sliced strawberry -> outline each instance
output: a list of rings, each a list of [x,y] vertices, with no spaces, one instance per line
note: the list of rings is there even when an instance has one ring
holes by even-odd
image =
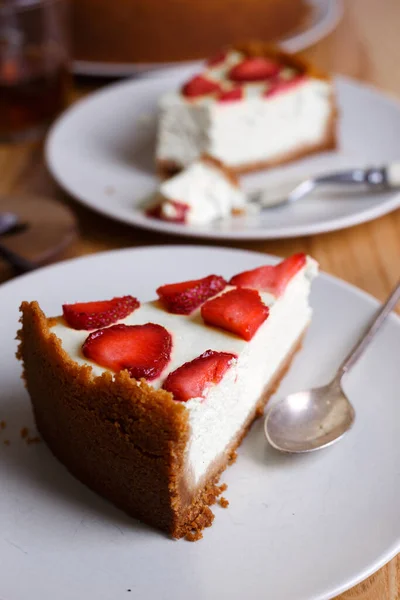
[[[227,56],[227,52],[226,51],[222,51],[207,60],[206,64],[210,67],[214,67],[224,62]]]
[[[228,102],[232,101],[241,100],[243,97],[243,89],[239,87],[229,90],[221,91],[217,98],[218,102]]]
[[[209,94],[214,93],[220,91],[220,84],[217,82],[207,78],[201,75],[197,75],[185,84],[182,89],[182,94],[187,97],[192,98]]]
[[[278,64],[266,58],[260,57],[249,57],[234,66],[229,73],[229,80],[240,82],[247,82],[262,81],[274,76],[278,73],[280,68]]]
[[[186,223],[187,218],[186,216],[188,211],[190,207],[184,203],[172,200],[168,200],[168,203],[174,207],[175,211],[175,216],[168,216],[163,213],[161,203],[155,206],[147,209],[146,213],[149,217],[176,223]]]
[[[147,209],[146,208],[145,214],[149,217],[154,218],[161,219],[161,204],[157,204],[157,205],[151,207]]]
[[[220,292],[226,287],[227,283],[222,277],[215,275],[211,275],[202,279],[192,280],[174,284],[169,284],[162,286],[157,289],[157,293],[161,301],[169,312],[177,314],[190,314],[204,302]]]
[[[157,324],[147,323],[148,324],[130,326],[119,324],[97,330],[89,335],[82,346],[84,356],[104,367],[116,372],[127,369],[132,377],[138,379],[143,378],[150,380],[157,378],[169,362],[172,346],[172,339],[170,333],[163,327]]]
[[[287,285],[292,278],[306,263],[306,256],[303,252],[291,256],[277,265],[273,266],[268,265],[238,274],[231,278],[229,284],[244,288],[251,288],[268,292],[278,297],[283,294]]]
[[[272,81],[270,86],[267,89],[264,94],[267,97],[271,97],[276,95],[282,92],[288,91],[294,88],[305,80],[306,76],[299,74],[290,79],[276,79]]]
[[[62,308],[64,317],[70,327],[80,330],[90,330],[105,327],[127,316],[140,306],[139,300],[129,295],[122,297],[116,297],[111,300],[69,304],[64,304]]]
[[[269,311],[268,307],[264,305],[257,291],[246,289],[234,289],[205,303],[201,309],[201,314],[205,323],[227,330],[241,337],[247,341],[251,340],[254,335],[260,326],[268,317]]]
[[[203,398],[206,391],[210,385],[219,383],[223,376],[237,356],[229,353],[207,350],[203,354],[191,361],[184,364],[174,371],[169,374],[164,383],[163,388],[173,394],[175,400],[186,401],[192,398]]]

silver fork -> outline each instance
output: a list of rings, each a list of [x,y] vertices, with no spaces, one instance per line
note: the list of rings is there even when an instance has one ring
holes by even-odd
[[[395,162],[385,166],[379,167],[357,168],[324,174],[306,179],[296,185],[291,182],[279,185],[275,188],[258,190],[249,194],[249,201],[260,206],[260,208],[270,208],[280,206],[284,204],[296,202],[306,197],[319,186],[358,186],[362,185],[371,190],[383,191],[396,189],[400,188],[400,162]]]

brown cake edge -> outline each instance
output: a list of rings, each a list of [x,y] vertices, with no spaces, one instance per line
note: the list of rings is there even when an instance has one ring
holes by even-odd
[[[54,319],[47,319],[37,302],[25,302],[21,304],[22,328],[16,336],[20,340],[17,356],[23,363],[23,375],[31,400],[37,428],[52,452],[79,480],[129,514],[172,535],[182,512],[180,492],[185,452],[189,435],[188,412],[183,404],[173,400],[172,394],[163,390],[155,390],[143,380],[137,382],[125,371],[113,375],[107,372],[95,378],[90,367],[76,364],[63,349],[60,341],[50,329],[54,323]]]

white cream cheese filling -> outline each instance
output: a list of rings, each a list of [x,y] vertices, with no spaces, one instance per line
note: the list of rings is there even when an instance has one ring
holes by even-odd
[[[246,197],[243,191],[228,179],[227,175],[218,167],[205,160],[200,159],[192,164],[177,175],[169,179],[160,185],[159,191],[164,200],[161,206],[161,214],[166,218],[173,219],[178,215],[174,202],[184,203],[188,208],[185,217],[185,222],[192,224],[204,224],[216,219],[230,216],[234,209],[243,209],[246,203]]]
[[[168,373],[199,356],[208,349],[232,353],[238,356],[219,384],[212,386],[208,389],[204,399],[194,398],[186,402],[191,430],[191,437],[187,452],[187,463],[194,485],[200,481],[213,461],[221,455],[227,446],[240,431],[260,397],[263,390],[271,380],[311,319],[311,311],[308,301],[311,282],[317,273],[317,263],[312,259],[307,257],[307,264],[290,281],[283,295],[277,299],[267,293],[260,293],[263,302],[270,307],[270,314],[250,342],[217,328],[206,326],[202,321],[199,310],[188,316],[170,314],[156,301],[143,304],[129,316],[118,322],[128,325],[144,324],[150,322],[162,325],[172,334],[173,342],[171,360],[159,378],[150,382],[155,389],[161,387]],[[81,347],[90,332],[83,330],[74,330],[68,326],[60,316],[51,330],[60,340],[63,348],[77,364],[90,365],[95,376],[107,370],[83,356]]]
[[[187,459],[194,485],[198,484],[214,460],[220,456],[241,430],[267,386],[271,382],[295,344],[305,330],[311,318],[311,310],[308,301],[311,279],[315,273],[314,264],[309,263],[308,267],[293,278],[283,296],[270,306],[270,314],[253,338],[243,349],[234,365],[226,373],[220,384],[210,389],[205,401],[198,399],[191,399],[187,404],[190,411],[190,421],[192,433]]]
[[[322,142],[327,132],[332,109],[331,104],[332,86],[330,82],[313,78],[306,78],[303,82],[269,97],[248,94],[244,100],[228,102],[218,102],[211,98],[188,101],[178,92],[172,92],[161,98],[158,137],[156,154],[158,160],[169,160],[183,166],[188,165],[203,153],[208,153],[232,167],[273,160],[295,150]]]

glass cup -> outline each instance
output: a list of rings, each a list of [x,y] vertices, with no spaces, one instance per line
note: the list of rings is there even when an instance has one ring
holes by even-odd
[[[0,0],[0,141],[4,142],[31,139],[39,136],[59,112],[65,107],[70,78],[68,69],[69,49],[69,11],[68,0]]]

